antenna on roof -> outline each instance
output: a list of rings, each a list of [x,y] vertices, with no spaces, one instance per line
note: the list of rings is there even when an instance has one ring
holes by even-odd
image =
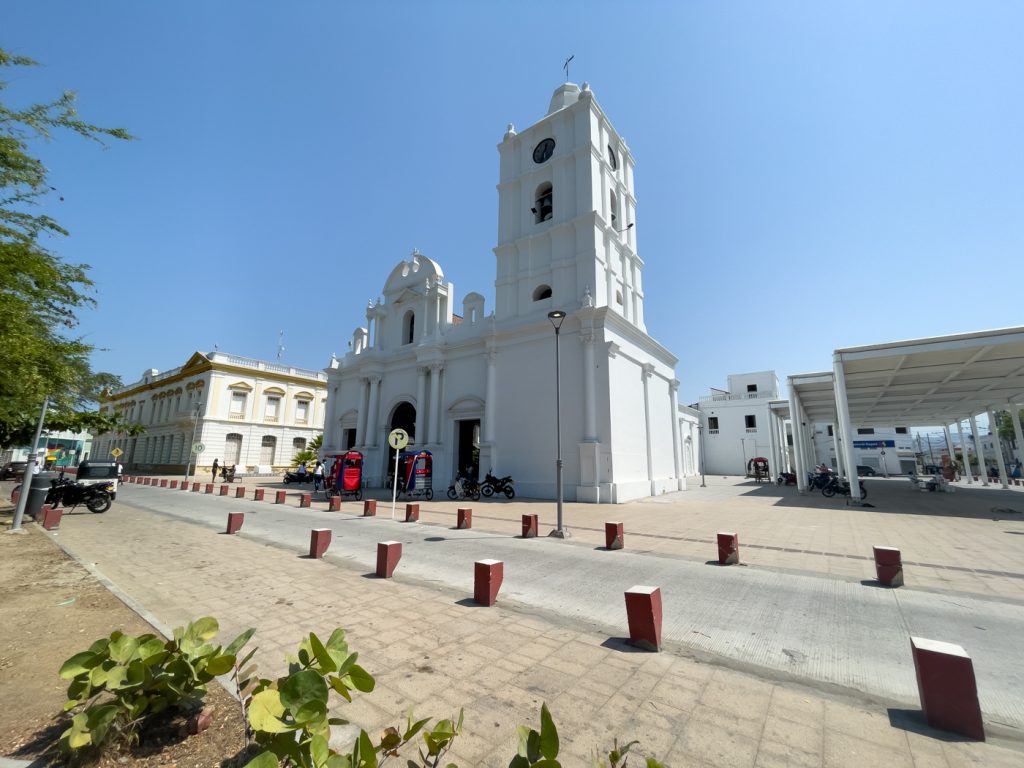
[[[279,334],[277,350],[277,360],[280,361],[285,348],[283,344],[283,330],[279,330]]]
[[[569,63],[574,59],[574,55],[572,55],[566,59],[562,69],[565,69],[566,75],[566,82],[569,82]]]

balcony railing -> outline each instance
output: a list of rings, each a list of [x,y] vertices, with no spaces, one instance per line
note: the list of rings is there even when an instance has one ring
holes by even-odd
[[[719,433],[719,429],[709,429],[708,431],[709,435],[718,435]]]
[[[735,401],[744,401],[754,399],[778,399],[778,395],[770,392],[752,392],[750,393],[741,393],[737,394],[725,393],[716,394],[699,398],[699,403],[704,404],[716,402]]]
[[[756,433],[758,428],[754,427],[747,427],[746,429],[746,433],[750,434],[751,433]]]

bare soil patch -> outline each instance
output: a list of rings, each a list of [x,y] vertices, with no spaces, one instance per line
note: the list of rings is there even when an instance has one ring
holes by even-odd
[[[64,660],[117,629],[129,634],[159,633],[60,549],[43,529],[28,521],[24,534],[9,534],[13,510],[8,502],[11,483],[3,482],[0,495],[0,695],[0,756],[29,761],[42,758],[66,727],[62,714],[67,684],[57,674]],[[129,752],[103,755],[96,764],[102,768],[174,766],[181,768],[243,765],[244,725],[237,702],[218,685],[210,685],[206,706],[213,708],[213,722],[207,731],[187,737],[182,719],[167,721]]]

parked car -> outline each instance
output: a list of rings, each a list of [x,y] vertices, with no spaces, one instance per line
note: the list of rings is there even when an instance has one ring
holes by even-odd
[[[21,480],[27,465],[27,461],[16,461],[5,464],[0,471],[0,480],[12,479],[17,480]]]
[[[875,469],[869,466],[865,465],[858,465],[856,466],[858,476],[870,477],[874,477],[877,473]]]
[[[928,464],[923,466],[923,474],[942,474],[942,466],[940,465]]]

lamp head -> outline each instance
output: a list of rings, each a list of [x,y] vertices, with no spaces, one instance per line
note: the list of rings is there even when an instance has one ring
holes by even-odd
[[[565,312],[561,310],[553,310],[547,315],[556,331],[559,330],[566,316]]]

